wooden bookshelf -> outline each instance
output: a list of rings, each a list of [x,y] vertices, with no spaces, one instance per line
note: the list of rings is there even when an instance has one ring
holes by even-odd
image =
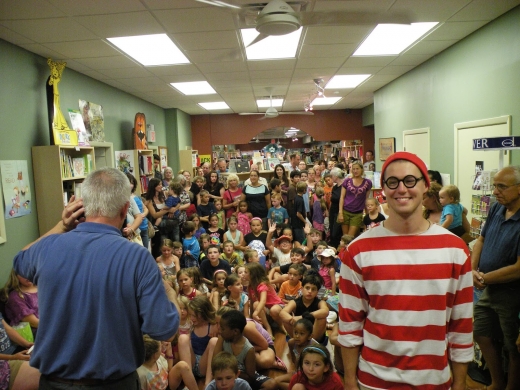
[[[86,176],[91,171],[96,169],[96,161],[93,147],[63,146],[65,145],[53,145],[49,146],[38,146],[32,147],[32,155],[38,222],[40,234],[44,234],[56,225],[61,218],[64,205],[72,195],[80,190],[81,184]],[[73,159],[82,159],[84,162],[84,167],[83,174],[77,175],[78,171],[74,172],[74,168],[70,166],[75,160]]]
[[[120,169],[122,171],[131,173],[137,179],[138,185],[134,193],[139,196],[144,194],[147,190],[149,180],[154,177],[153,156],[153,150],[141,150],[133,149],[131,150],[123,150],[114,152],[116,168]],[[120,162],[124,160],[124,165]]]

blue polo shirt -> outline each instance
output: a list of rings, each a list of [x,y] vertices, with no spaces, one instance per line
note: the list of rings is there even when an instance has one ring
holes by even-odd
[[[520,209],[513,216],[505,220],[506,207],[496,202],[490,210],[481,234],[484,239],[484,243],[480,257],[479,270],[485,273],[493,271],[516,263],[520,252]]]
[[[99,223],[84,222],[68,233],[47,236],[24,251],[19,252],[14,259],[14,270],[38,286],[39,309],[40,321],[30,364],[44,374],[72,380],[88,379],[115,380],[134,372],[143,362],[144,356],[143,332],[155,339],[165,340],[173,336],[178,329],[179,317],[176,308],[167,298],[159,269],[150,253],[145,248],[123,238],[119,230],[114,227]]]

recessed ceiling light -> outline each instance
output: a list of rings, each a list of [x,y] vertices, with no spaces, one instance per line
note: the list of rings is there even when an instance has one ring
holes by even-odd
[[[411,25],[389,24],[379,24],[355,52],[352,56],[366,56],[389,55],[398,55],[438,24],[438,22],[431,22],[427,23],[412,23]]]
[[[166,34],[154,34],[152,35],[147,35],[123,37],[106,38],[107,40],[131,57],[140,63],[145,66],[158,66],[163,65],[186,64],[190,62]]]
[[[355,88],[369,77],[372,75],[366,74],[361,74],[359,75],[336,75],[329,81],[325,87],[327,89],[338,89]]]
[[[292,33],[280,36],[270,36],[248,47],[247,46],[260,34],[254,29],[241,29],[241,34],[243,43],[246,48],[246,55],[248,60],[261,60],[287,58],[295,58],[298,45],[302,31],[302,27],[296,31]]]
[[[216,92],[207,81],[200,81],[196,82],[169,83],[175,88],[185,95],[199,95],[216,94]]]
[[[270,99],[260,99],[256,101],[257,103],[258,108],[264,108],[269,107],[271,106],[271,102]],[[272,99],[272,106],[275,107],[281,107],[283,104],[283,99]]]
[[[208,102],[204,103],[198,103],[200,106],[207,110],[216,110],[229,109],[229,106],[224,102]]]
[[[328,105],[332,105],[338,102],[338,101],[342,99],[342,97],[317,97],[312,101],[311,105],[314,106]]]

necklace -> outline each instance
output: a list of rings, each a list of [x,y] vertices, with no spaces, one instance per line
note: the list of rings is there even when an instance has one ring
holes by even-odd
[[[398,235],[405,236],[410,236],[419,235],[424,233],[429,230],[432,224],[430,220],[426,220],[428,223],[428,227],[424,230],[416,233],[400,234]],[[393,232],[390,228],[389,230],[385,225],[386,220],[382,222],[382,225],[384,228]],[[394,233],[396,233],[395,231]]]

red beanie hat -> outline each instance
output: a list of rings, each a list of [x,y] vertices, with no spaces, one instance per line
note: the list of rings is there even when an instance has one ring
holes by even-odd
[[[406,152],[396,152],[391,155],[385,162],[382,168],[381,173],[381,188],[385,187],[384,186],[384,174],[387,167],[393,162],[397,160],[403,160],[408,161],[416,165],[422,174],[427,187],[431,186],[430,185],[430,181],[426,166],[424,162],[416,155],[412,153]]]

